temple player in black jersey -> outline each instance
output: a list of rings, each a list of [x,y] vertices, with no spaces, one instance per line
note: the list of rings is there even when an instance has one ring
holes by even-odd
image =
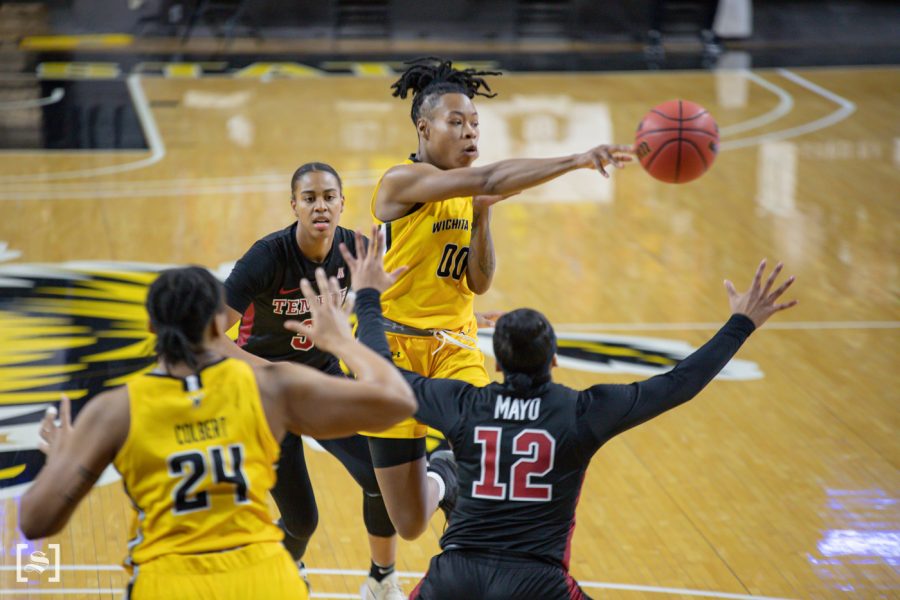
[[[551,369],[556,363],[556,339],[551,325],[540,312],[520,308],[499,318],[493,335],[494,352],[505,381],[480,387],[456,380],[428,378],[403,370],[420,403],[415,418],[447,435],[459,466],[459,495],[440,543],[443,552],[432,559],[428,572],[409,598],[428,600],[474,598],[488,600],[587,598],[568,571],[570,542],[575,523],[575,510],[585,473],[594,453],[611,438],[691,399],[726,365],[750,334],[775,313],[794,306],[797,302],[776,303],[795,278],[772,289],[783,266],[779,263],[763,283],[766,262],[761,261],[749,290],[739,294],[729,280],[725,282],[733,315],[710,340],[667,373],[627,385],[601,384],[579,391],[551,382]],[[385,356],[389,355],[380,308],[380,291],[390,284],[379,257],[368,255],[358,239],[355,246],[357,260],[342,248],[354,279],[359,339]]]
[[[240,332],[236,345],[226,338],[220,339],[219,350],[229,355],[248,359],[247,353],[271,361],[291,361],[305,364],[336,376],[343,376],[338,359],[320,350],[305,336],[284,329],[284,321],[295,319],[308,324],[309,308],[300,289],[300,279],[307,279],[315,289],[315,269],[322,267],[329,278],[336,277],[344,297],[350,287],[351,274],[337,248],[339,242],[353,246],[353,232],[338,225],[344,205],[341,180],[335,169],[325,163],[311,162],[298,167],[291,180],[291,206],[297,218],[296,222],[255,242],[237,263],[225,283],[229,329],[240,319]],[[364,597],[373,600],[400,600],[404,598],[394,568],[396,553],[396,533],[385,508],[374,472],[367,440],[362,435],[318,442],[341,462],[363,489],[363,513],[372,559],[369,576],[363,588]],[[281,446],[277,483],[272,492],[282,516],[281,525],[285,532],[284,542],[295,561],[300,561],[318,522],[316,502],[305,462],[301,438],[288,432]]]

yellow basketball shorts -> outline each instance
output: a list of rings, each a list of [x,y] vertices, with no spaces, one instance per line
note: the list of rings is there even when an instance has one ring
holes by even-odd
[[[439,339],[433,336],[415,336],[387,333],[386,335],[393,357],[394,363],[399,367],[429,377],[461,380],[477,386],[485,386],[491,382],[484,364],[484,355],[479,348],[465,348]],[[428,428],[411,417],[379,433],[363,432],[363,434],[372,437],[408,439],[424,438]]]
[[[280,542],[266,542],[248,545],[234,550],[186,555],[166,555],[136,567],[126,598],[134,600],[164,599],[171,600],[308,600],[308,590],[301,578],[296,564]]]

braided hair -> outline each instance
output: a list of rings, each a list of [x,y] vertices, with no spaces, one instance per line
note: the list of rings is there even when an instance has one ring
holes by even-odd
[[[222,284],[206,269],[196,266],[164,270],[149,288],[146,304],[151,323],[157,335],[155,349],[158,356],[170,364],[182,362],[195,371],[199,368],[197,354],[201,349],[204,331],[217,312],[224,308]]]
[[[410,91],[413,95],[411,118],[415,125],[422,114],[422,108],[426,101],[450,93],[460,93],[472,98],[477,95],[490,98],[495,97],[497,93],[491,93],[491,89],[483,77],[487,76],[502,75],[498,71],[482,71],[471,68],[463,69],[454,68],[451,61],[434,57],[418,58],[403,64],[411,65],[405,70],[397,81],[392,84],[393,96],[405,99]]]
[[[505,384],[518,393],[525,394],[539,386],[550,381],[550,371],[553,359],[557,349],[557,341],[554,330],[544,315],[532,309],[522,308],[504,314],[497,320],[493,337],[493,346],[496,359],[505,376]]]

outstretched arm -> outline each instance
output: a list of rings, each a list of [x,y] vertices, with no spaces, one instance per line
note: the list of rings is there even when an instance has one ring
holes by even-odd
[[[277,440],[281,440],[285,432],[309,435],[318,439],[331,439],[345,437],[362,430],[380,431],[413,415],[416,405],[412,391],[391,363],[354,341],[353,346],[339,347],[332,346],[332,352],[343,359],[350,358],[358,367],[362,363],[383,363],[384,369],[362,370],[357,379],[343,378],[325,374],[315,369],[296,363],[273,363],[255,370],[271,431]]]
[[[733,315],[710,340],[668,372],[630,385],[597,385],[583,392],[581,400],[589,413],[585,421],[593,432],[594,439],[600,444],[617,434],[640,424],[695,397],[724,367],[754,330],[762,326],[772,314],[796,305],[796,300],[784,303],[775,302],[795,280],[791,277],[773,291],[772,287],[783,266],[779,262],[763,287],[762,278],[766,264],[765,260],[760,263],[750,289],[739,294],[729,280],[725,282]]]
[[[383,234],[373,227],[374,250],[368,252],[361,244],[361,234],[356,234],[356,256],[351,255],[343,243],[340,249],[350,269],[353,283],[356,288],[355,306],[358,319],[357,333],[359,341],[390,361],[391,351],[384,332],[383,318],[380,301],[380,293],[389,287],[402,272],[403,268],[389,274],[384,271],[382,250],[384,243]],[[432,379],[404,369],[397,369],[413,390],[418,402],[418,408],[415,415],[420,421],[449,435],[459,422],[466,391],[473,386],[462,381],[447,379]]]
[[[242,317],[241,314],[226,304],[227,323],[223,331],[212,341],[211,345],[214,350],[225,356],[238,359],[248,363],[252,366],[264,366],[270,364],[270,361],[246,351],[226,334]]]
[[[212,348],[217,352],[225,356],[241,360],[253,366],[264,366],[271,363],[268,360],[250,353],[239,346],[223,331],[211,344]],[[234,325],[232,323],[227,329]],[[229,313],[229,321],[231,316]]]
[[[71,421],[70,400],[64,395],[59,410],[59,425],[55,424],[56,409],[49,409],[40,425],[41,449],[46,455],[46,462],[35,481],[22,498],[19,511],[20,529],[28,539],[43,538],[57,533],[65,526],[75,509],[119,451],[128,435],[130,413],[126,388],[121,387],[97,396],[82,409],[74,428]]]
[[[452,436],[455,426],[459,424],[467,389],[474,387],[467,383],[459,380],[429,378],[405,369],[397,369],[414,391],[418,406],[414,416],[420,421],[437,429],[448,436]],[[390,350],[385,336],[380,303],[380,291],[370,286],[357,292],[356,308],[358,319],[358,327],[357,332],[360,342],[384,356],[390,357]]]
[[[478,167],[468,167],[444,170],[428,163],[419,163],[399,165],[389,170],[383,177],[375,199],[375,215],[382,221],[392,220],[407,212],[409,206],[420,203],[434,202],[456,197],[487,195],[507,196],[544,183],[576,169],[590,168],[597,169],[603,176],[608,177],[606,167],[610,165],[618,167],[631,160],[632,147],[624,145],[601,145],[582,153],[562,157],[539,159],[509,159]]]
[[[279,364],[257,369],[257,376],[263,396],[269,422],[276,439],[280,439],[284,430],[325,438],[344,437],[360,430],[381,430],[411,415],[417,406],[412,391],[391,363],[353,339],[338,282],[334,277],[328,280],[323,269],[316,269],[317,288],[323,292],[323,301],[319,303],[309,281],[301,280],[301,289],[310,306],[312,325],[307,326],[297,321],[287,321],[284,326],[289,330],[307,335],[318,347],[342,360],[357,377],[352,379],[329,376],[299,365]]]

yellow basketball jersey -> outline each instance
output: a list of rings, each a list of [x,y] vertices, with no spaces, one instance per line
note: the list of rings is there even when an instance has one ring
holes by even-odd
[[[254,373],[249,365],[236,359],[226,359],[202,369],[197,378],[184,379],[150,373],[137,377],[127,385],[130,405],[130,429],[125,443],[113,462],[122,476],[125,489],[137,512],[127,563],[138,565],[167,554],[191,554],[218,551],[258,542],[281,541],[283,534],[274,523],[267,504],[267,494],[277,480],[273,464],[278,460],[280,449],[269,428],[262,406]]]
[[[384,259],[385,270],[389,272],[401,266],[408,266],[410,270],[381,295],[384,315],[391,320],[416,328],[460,330],[472,322],[474,313],[474,294],[468,287],[466,278],[473,214],[472,197],[461,197],[415,205],[407,215],[389,222],[381,222],[374,214],[375,198],[382,183],[379,179],[371,205],[372,215],[384,231],[387,249]]]

